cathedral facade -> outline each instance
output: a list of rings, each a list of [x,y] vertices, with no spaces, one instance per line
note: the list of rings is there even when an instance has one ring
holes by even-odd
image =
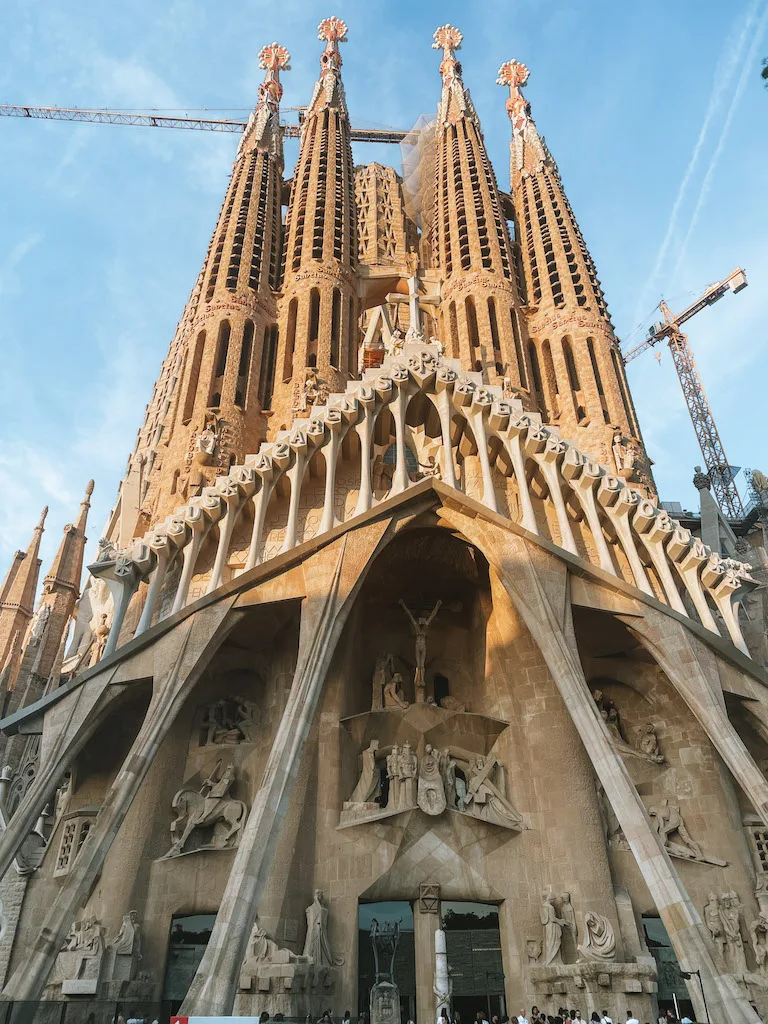
[[[0,782],[0,978],[3,998],[22,1018],[104,1020],[165,1014],[318,1017],[327,1009],[384,1024],[436,1021],[442,1007],[461,1017],[565,1006],[655,1021],[660,1007],[689,1006],[695,1019],[754,1024],[768,1009],[768,699],[761,641],[766,628],[754,596],[767,560],[760,533],[747,537],[747,555],[710,548],[661,508],[603,292],[554,160],[531,118],[524,65],[511,60],[498,69],[511,128],[509,192],[500,189],[457,55],[463,36],[449,24],[435,31],[437,116],[414,137],[408,175],[378,164],[355,166],[341,64],[348,27],[334,16],[320,23],[320,74],[303,117],[298,158],[291,180],[285,179],[279,109],[289,51],[273,42],[258,55],[266,77],[240,143],[212,241],[155,386],[111,517],[80,594],[90,487],[35,603],[42,519],[28,551],[17,555],[0,592],[4,768]]]

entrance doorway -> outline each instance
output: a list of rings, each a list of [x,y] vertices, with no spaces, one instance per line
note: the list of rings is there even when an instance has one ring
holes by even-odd
[[[502,949],[500,936],[498,907],[493,904],[457,901],[441,901],[441,915],[446,937],[447,956],[453,983],[452,1005],[454,1017],[458,1016],[462,1024],[472,1024],[479,1010],[489,1022],[494,1014],[503,1016],[506,1011]]]
[[[172,1016],[177,1014],[190,986],[207,946],[216,918],[215,913],[189,916],[175,916],[172,920],[163,992],[163,1000]]]
[[[375,965],[370,933],[374,919],[381,929],[388,924],[399,923],[399,940],[394,961],[393,979],[399,990],[401,1005],[401,1018],[403,1022],[416,1019],[416,990],[414,921],[412,905],[405,901],[387,901],[383,902],[360,903],[358,909],[358,1016],[364,1013],[368,1015],[370,1011],[370,992],[375,982]]]
[[[664,1012],[670,1008],[679,1020],[683,1015],[694,1019],[693,1006],[673,948],[667,932],[659,917],[643,915],[642,920],[647,946],[656,960],[658,977],[658,1002],[660,1014]]]

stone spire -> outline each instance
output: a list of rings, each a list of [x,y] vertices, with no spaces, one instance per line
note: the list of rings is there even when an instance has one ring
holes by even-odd
[[[43,510],[26,552],[17,551],[0,591],[0,662],[8,690],[12,688],[18,671],[21,652],[18,637],[23,637],[32,618],[35,594],[37,587],[41,561],[38,554],[48,509],[47,505]]]
[[[65,526],[59,547],[43,583],[42,594],[24,639],[25,644],[14,686],[15,693],[8,708],[9,713],[37,699],[42,693],[69,625],[76,603],[79,598],[85,548],[87,541],[85,532],[94,484],[92,479],[87,486],[76,521]]]
[[[594,264],[564,190],[557,166],[531,116],[530,105],[521,91],[529,79],[528,67],[511,59],[500,66],[497,83],[510,89],[506,107],[512,128],[510,175],[520,259],[524,272],[530,341],[528,353],[535,406],[547,422],[558,425],[564,437],[573,439],[625,478],[653,490],[653,483],[626,377],[621,355]]]
[[[505,377],[510,386],[522,391],[525,399],[529,375],[525,353],[526,338],[508,228],[501,211],[500,194],[484,143],[480,122],[462,78],[461,65],[454,53],[461,47],[462,33],[449,24],[435,30],[433,47],[443,52],[440,68],[442,87],[437,120],[435,171],[435,213],[432,229],[433,264],[442,278],[441,329],[446,348],[454,358],[460,358],[465,369],[481,372],[485,380],[500,384]]]
[[[328,17],[319,24],[318,36],[326,45],[320,59],[320,74],[304,117],[298,158],[294,173],[287,216],[284,252],[284,273],[279,316],[279,343],[272,429],[277,432],[289,425],[296,413],[306,411],[306,382],[313,393],[343,392],[347,379],[357,374],[358,313],[357,308],[357,239],[355,189],[349,119],[341,74],[340,44],[346,42],[347,26],[340,18]]]
[[[277,343],[277,310],[275,292],[280,285],[282,233],[283,150],[278,108],[282,94],[280,72],[289,69],[290,53],[276,41],[261,49],[258,62],[265,73],[256,104],[240,139],[230,181],[206,257],[153,394],[121,492],[121,517],[120,542],[124,544],[178,506],[199,493],[234,462],[255,451],[266,435],[265,408],[269,408],[274,378]]]

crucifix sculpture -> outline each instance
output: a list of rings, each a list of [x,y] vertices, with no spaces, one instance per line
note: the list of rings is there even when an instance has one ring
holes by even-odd
[[[405,612],[414,630],[415,640],[416,665],[414,678],[415,696],[415,703],[425,703],[426,678],[425,673],[427,631],[442,604],[442,600],[438,600],[431,612],[427,615],[414,616],[401,598],[399,602]]]

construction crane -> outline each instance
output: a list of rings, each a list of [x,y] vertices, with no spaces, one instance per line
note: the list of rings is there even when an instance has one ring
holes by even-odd
[[[650,348],[667,340],[716,499],[726,517],[736,519],[744,518],[744,510],[735,482],[735,474],[727,459],[687,337],[680,329],[683,324],[703,309],[713,304],[729,291],[737,293],[745,288],[748,283],[743,269],[737,268],[724,280],[710,286],[701,297],[675,317],[663,299],[659,304],[664,320],[650,326],[647,339],[623,355],[625,365]]]
[[[93,109],[15,105],[0,105],[0,116],[109,124],[212,131],[228,133],[241,133],[246,126],[246,121],[168,116],[164,114],[133,112],[105,109]],[[391,129],[377,129],[351,128],[352,142],[400,143],[413,132]],[[287,138],[299,138],[301,131],[302,112],[300,108],[298,125],[281,124],[282,135]]]

